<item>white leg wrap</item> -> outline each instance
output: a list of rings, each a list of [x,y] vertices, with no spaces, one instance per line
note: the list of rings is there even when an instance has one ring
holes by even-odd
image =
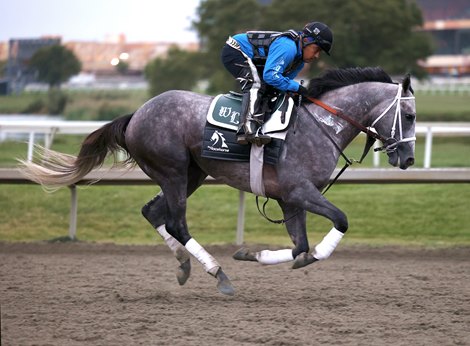
[[[328,258],[337,246],[342,238],[344,234],[333,227],[329,232],[318,245],[316,245],[313,255],[317,260],[323,260]]]
[[[180,263],[182,263],[188,260],[189,256],[186,252],[184,246],[168,233],[165,227],[165,225],[162,225],[156,228],[156,229],[167,245],[173,252]]]
[[[291,261],[294,259],[292,254],[292,250],[290,249],[284,249],[282,250],[278,250],[274,251],[268,250],[263,250],[259,252],[256,253],[256,258],[258,262],[267,265],[282,263],[286,262]]]
[[[185,247],[188,251],[190,253],[202,264],[206,272],[214,276],[215,276],[220,266],[213,256],[206,251],[193,237],[186,243]]]

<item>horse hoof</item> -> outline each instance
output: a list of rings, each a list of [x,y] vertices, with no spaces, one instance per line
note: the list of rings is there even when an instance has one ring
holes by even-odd
[[[190,277],[190,273],[191,267],[190,261],[189,259],[184,262],[178,267],[177,275],[177,279],[180,286],[184,285],[189,278]]]
[[[258,261],[253,253],[250,253],[249,249],[245,248],[242,248],[236,252],[232,257],[236,260],[245,261]]]
[[[219,269],[216,275],[216,277],[218,281],[217,285],[217,289],[223,294],[227,295],[232,296],[236,293],[235,292],[230,280],[222,270],[223,269]]]
[[[294,269],[296,269],[304,267],[318,260],[312,255],[313,254],[303,252],[303,253],[300,254],[295,258],[294,263],[292,267]]]

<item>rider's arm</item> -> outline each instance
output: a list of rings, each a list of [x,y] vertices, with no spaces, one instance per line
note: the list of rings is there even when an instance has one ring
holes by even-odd
[[[279,90],[284,91],[297,91],[299,88],[299,83],[292,79],[299,72],[303,65],[303,64],[293,71],[287,76],[283,75],[285,69],[295,60],[297,53],[297,46],[296,42],[286,37],[281,37],[273,42],[269,48],[269,52],[265,66],[263,76],[265,82]]]

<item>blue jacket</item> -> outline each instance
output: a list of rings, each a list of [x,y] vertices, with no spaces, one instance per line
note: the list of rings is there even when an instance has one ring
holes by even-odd
[[[263,81],[281,91],[298,91],[300,85],[294,79],[302,69],[304,65],[303,61],[293,70],[284,75],[284,71],[295,61],[298,61],[302,59],[302,52],[299,43],[286,36],[282,36],[274,40],[269,47],[269,51],[263,73]],[[248,57],[253,58],[253,47],[249,41],[246,33],[234,35],[233,37],[240,45],[242,50]],[[261,47],[259,53],[262,56],[266,56],[264,51]]]

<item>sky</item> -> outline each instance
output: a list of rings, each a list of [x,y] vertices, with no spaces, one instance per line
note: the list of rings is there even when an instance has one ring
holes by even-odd
[[[125,34],[127,42],[178,42],[182,43],[197,42],[196,32],[190,30],[191,20],[195,18],[196,9],[201,0],[83,0],[0,0],[0,42],[5,42],[12,38],[37,38],[43,36],[58,35],[62,37],[62,42],[75,41],[103,41],[107,38],[117,37],[121,33]]]

